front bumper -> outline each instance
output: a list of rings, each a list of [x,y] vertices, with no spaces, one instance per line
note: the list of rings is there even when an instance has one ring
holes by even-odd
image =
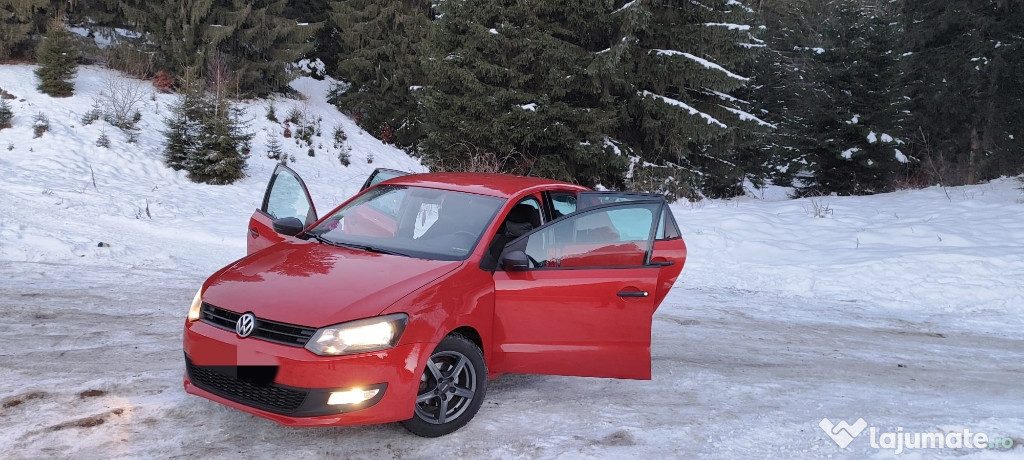
[[[318,356],[301,347],[290,346],[253,338],[241,339],[233,332],[198,321],[185,323],[183,346],[186,358],[185,391],[237,409],[291,426],[351,425],[394,422],[411,418],[420,381],[421,366],[431,351],[427,344],[406,344],[384,351],[337,357]],[[355,389],[367,390],[377,389],[378,393],[369,400],[357,404],[327,405],[331,392]]]

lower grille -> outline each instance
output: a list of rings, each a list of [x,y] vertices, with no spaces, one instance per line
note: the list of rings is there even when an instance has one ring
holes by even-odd
[[[189,378],[197,387],[222,397],[253,407],[275,413],[287,414],[295,411],[300,407],[309,392],[303,390],[284,387],[275,384],[259,385],[216,371],[217,367],[195,366],[190,359],[186,356],[186,366]]]

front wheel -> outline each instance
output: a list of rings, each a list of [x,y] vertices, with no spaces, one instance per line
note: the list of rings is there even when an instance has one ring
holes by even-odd
[[[414,434],[424,437],[436,437],[448,434],[462,427],[474,417],[482,403],[486,391],[487,373],[482,353],[479,347],[462,335],[454,334],[446,337],[441,341],[427,361],[418,389],[413,418],[402,422],[405,427]]]

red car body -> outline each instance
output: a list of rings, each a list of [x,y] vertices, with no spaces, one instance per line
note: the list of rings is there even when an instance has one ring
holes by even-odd
[[[423,383],[432,369],[424,369],[444,339],[456,334],[480,349],[489,379],[508,372],[643,379],[651,378],[650,341],[652,316],[673,285],[685,262],[686,248],[664,200],[653,196],[589,192],[582,186],[543,179],[492,174],[452,173],[405,175],[373,185],[334,210],[351,209],[344,224],[355,233],[394,234],[401,223],[371,207],[345,207],[377,189],[452,191],[500,205],[494,215],[480,217],[484,229],[472,248],[450,260],[435,260],[327,244],[317,239],[283,235],[274,231],[275,216],[267,210],[274,197],[275,182],[297,181],[304,193],[305,185],[288,168],[278,168],[270,184],[262,207],[253,214],[249,230],[249,254],[212,275],[203,285],[184,328],[185,390],[190,393],[291,426],[352,425],[410,420],[416,415],[414,408],[425,396]],[[331,325],[398,314],[408,316],[395,344],[390,348],[337,356],[321,356],[302,346],[312,332]],[[510,255],[516,247],[539,254],[534,248],[571,225],[573,244],[558,244],[558,257],[548,257],[538,266],[513,268]],[[586,242],[579,235],[598,232],[596,227],[581,229],[582,222],[608,222],[607,216],[618,218],[619,230],[639,233],[650,224],[650,236],[609,244]],[[516,204],[538,206],[531,231],[503,245],[502,228],[514,226],[510,214]],[[355,404],[327,405],[333,391],[376,389],[373,397]],[[308,213],[296,212],[303,229],[328,228],[327,217],[317,220],[310,201]],[[238,331],[244,314],[251,314],[265,337],[242,337]],[[651,224],[630,218],[657,212]],[[583,200],[592,200],[596,207],[582,208]]]

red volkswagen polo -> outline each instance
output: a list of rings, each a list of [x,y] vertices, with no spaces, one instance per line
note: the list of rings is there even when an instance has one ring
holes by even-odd
[[[431,437],[447,434],[465,425],[479,411],[489,379],[506,372],[642,379],[651,378],[650,343],[652,316],[673,285],[684,264],[687,248],[662,196],[590,191],[577,185],[536,178],[474,173],[445,173],[402,175],[385,171],[367,181],[365,190],[319,219],[302,180],[288,167],[276,168],[261,205],[249,223],[248,255],[213,274],[196,294],[185,322],[183,346],[186,364],[184,385],[187,392],[291,426],[351,425],[400,421],[414,434]]]

